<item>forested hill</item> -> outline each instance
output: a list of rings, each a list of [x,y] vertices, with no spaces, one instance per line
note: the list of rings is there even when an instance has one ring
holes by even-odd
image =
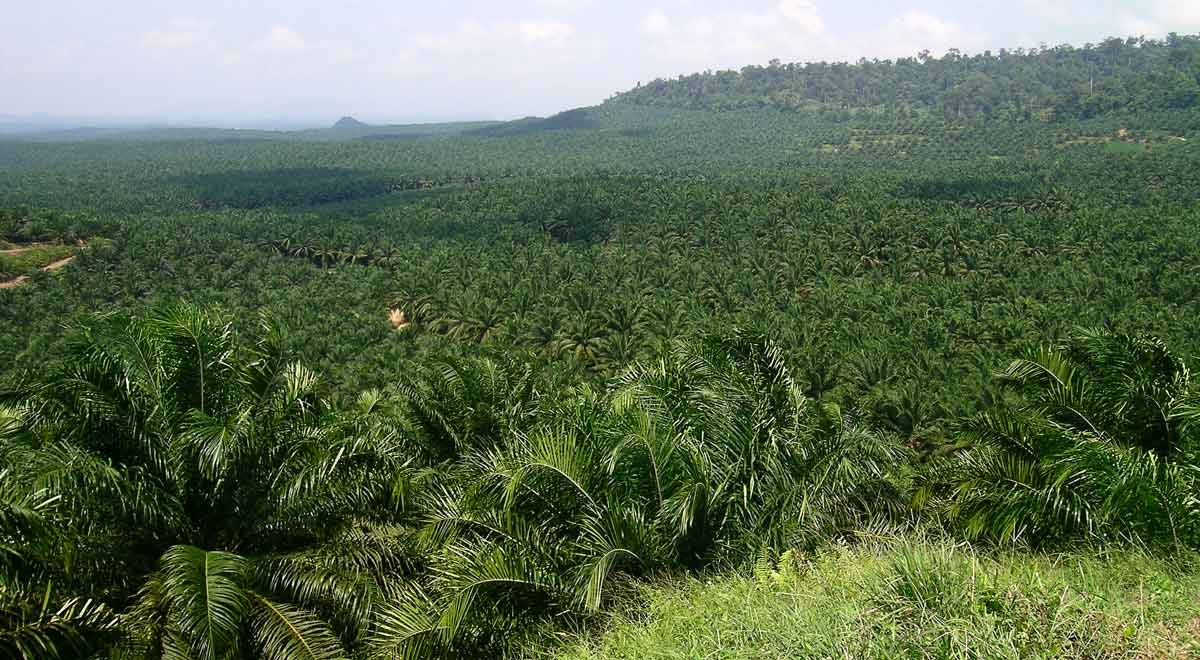
[[[893,115],[931,113],[960,118],[982,117],[1025,120],[1088,118],[1106,114],[1193,107],[1200,103],[1200,36],[1171,35],[1162,41],[1112,38],[1095,45],[1009,50],[967,56],[954,50],[937,59],[924,52],[915,57],[884,61],[864,59],[855,64],[839,63],[784,64],[773,60],[769,65],[687,75],[671,80],[657,80],[617,96],[609,102],[711,110],[762,108],[819,111],[833,116],[869,112]]]

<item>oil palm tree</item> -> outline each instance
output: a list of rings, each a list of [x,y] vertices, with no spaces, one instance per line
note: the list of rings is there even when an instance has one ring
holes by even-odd
[[[1100,330],[1079,331],[1063,343],[1014,362],[997,377],[1010,398],[969,421],[962,437],[971,446],[955,459],[949,473],[956,482],[949,511],[971,535],[1044,544],[1079,538],[1108,539],[1121,538],[1189,545],[1200,543],[1200,477],[1197,473],[1196,396],[1186,365],[1157,338]]]
[[[508,434],[526,427],[531,421],[539,398],[537,374],[531,365],[512,355],[469,359],[449,357],[432,359],[410,373],[403,374],[392,390],[402,417],[406,434],[414,439],[414,445],[427,463],[433,464],[500,447]]]
[[[891,516],[901,500],[891,474],[903,455],[899,444],[862,430],[837,408],[808,403],[784,365],[779,349],[747,335],[680,346],[660,359],[635,366],[616,382],[611,397],[584,385],[540,411],[541,424],[513,432],[502,445],[471,451],[459,461],[456,475],[425,491],[423,504],[429,573],[411,582],[379,609],[369,648],[380,657],[431,657],[456,654],[498,655],[536,623],[583,617],[608,603],[614,587],[623,581],[664,571],[698,570],[716,561],[747,559],[764,550],[815,544],[881,516]]]
[[[0,655],[21,660],[86,657],[113,641],[118,621],[116,614],[100,600],[63,594],[62,584],[69,582],[68,565],[61,561],[69,544],[56,528],[55,509],[59,498],[45,491],[30,491],[15,484],[12,467],[0,471]],[[22,431],[20,410],[0,406],[0,442],[12,442]]]
[[[396,474],[399,437],[372,405],[338,414],[320,397],[317,375],[287,359],[281,329],[264,317],[256,340],[243,343],[227,317],[210,310],[179,305],[142,319],[102,318],[93,327],[76,330],[66,361],[13,396],[22,416],[20,437],[7,439],[2,451],[22,469],[3,479],[7,489],[56,497],[64,532],[78,550],[65,558],[80,587],[123,607],[121,651],[128,657],[227,657],[231,656],[337,658],[360,636],[373,593],[373,577],[350,560],[353,554],[326,551],[370,527],[357,512],[373,510],[390,499],[389,482],[374,476]]]

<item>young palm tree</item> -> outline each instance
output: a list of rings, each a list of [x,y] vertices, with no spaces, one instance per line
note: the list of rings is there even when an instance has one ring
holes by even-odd
[[[749,337],[737,336],[693,346],[682,345],[656,362],[635,366],[619,379],[611,398],[583,386],[541,413],[542,423],[528,431],[516,431],[502,444],[463,454],[456,470],[422,495],[430,572],[401,588],[387,606],[379,608],[370,648],[380,657],[429,657],[455,654],[497,655],[540,622],[577,618],[604,606],[617,582],[662,571],[700,569],[718,560],[745,560],[764,550],[814,544],[896,510],[900,497],[890,478],[902,458],[900,445],[861,430],[834,407],[809,404],[784,365],[778,348]]]
[[[64,594],[61,585],[71,583],[66,567],[62,560],[70,543],[56,529],[55,510],[59,498],[44,491],[30,491],[17,487],[12,478],[12,467],[0,471],[0,654],[8,658],[37,659],[85,657],[112,642],[118,621],[114,612],[101,602],[92,598],[76,598]],[[22,432],[21,411],[0,406],[0,442],[13,442]]]
[[[1080,331],[1060,346],[1039,351],[1027,359],[1017,360],[997,377],[1012,399],[970,420],[963,437],[972,446],[955,459],[950,473],[956,485],[949,512],[973,535],[1043,544],[1084,537],[1100,539],[1121,538],[1192,545],[1200,541],[1200,482],[1196,470],[1196,398],[1186,365],[1155,338],[1104,331]]]
[[[537,403],[536,374],[531,366],[514,357],[463,359],[449,357],[429,361],[420,368],[402,376],[393,390],[404,420],[405,430],[427,462],[433,464],[500,447],[508,434],[523,428],[530,422]]]
[[[399,439],[382,411],[371,406],[339,415],[319,396],[316,374],[287,361],[279,328],[264,318],[257,340],[243,344],[227,318],[210,310],[180,305],[142,320],[100,319],[95,327],[78,330],[64,365],[25,387],[16,399],[25,433],[4,443],[3,452],[22,468],[3,479],[6,488],[57,498],[65,529],[79,553],[65,558],[81,590],[102,595],[115,605],[134,604],[122,618],[124,652],[133,657],[228,657],[232,653],[253,653],[262,657],[342,658],[344,645],[361,637],[373,591],[371,574],[357,566],[348,554],[325,551],[366,529],[357,511],[370,511],[390,499],[389,482],[375,477],[396,472]]]

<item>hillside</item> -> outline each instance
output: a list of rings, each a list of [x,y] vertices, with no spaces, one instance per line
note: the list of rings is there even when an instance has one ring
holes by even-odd
[[[657,80],[616,96],[611,102],[655,106],[712,110],[759,108],[821,112],[835,117],[861,113],[890,115],[933,114],[956,118],[984,117],[1021,120],[1080,119],[1103,115],[1195,107],[1200,100],[1200,37],[1172,35],[1163,41],[1112,38],[1095,45],[1009,50],[968,55],[952,50],[939,59],[925,54],[896,60],[860,60],[856,63],[783,64],[775,60],[768,65],[686,75],[670,80]]]
[[[334,123],[332,129],[336,130],[357,129],[364,129],[371,127],[367,124],[349,116],[344,116]]]
[[[468,134],[490,137],[510,137],[549,131],[557,131],[596,128],[600,125],[594,116],[592,108],[576,108],[559,113],[547,118],[535,117],[529,117],[509,122],[482,127],[468,132]]]
[[[687,96],[687,79],[539,119],[278,132],[159,128],[96,139],[4,140],[0,158],[0,283],[0,338],[0,659],[207,658],[358,660],[516,658],[972,657],[1197,657],[1200,581],[1200,106],[1175,100],[1194,38],[1126,52],[1120,100],[1089,115],[1061,108],[1055,80],[1078,79],[1078,56],[1063,54],[1060,76],[1042,51],[985,60],[990,78],[1050,90],[1024,112],[944,107],[962,61],[792,69],[796,81],[843,81],[846,90],[791,106],[718,104],[715,86]],[[844,81],[901,70],[911,86],[853,85]]]

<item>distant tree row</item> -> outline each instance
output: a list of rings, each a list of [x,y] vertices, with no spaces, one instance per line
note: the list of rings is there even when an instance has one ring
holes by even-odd
[[[781,63],[774,59],[769,65],[687,75],[671,80],[660,79],[617,96],[616,101],[645,105],[717,110],[769,107],[790,110],[813,110],[835,115],[849,111],[894,115],[937,114],[956,118],[985,117],[1043,121],[1059,118],[1088,118],[1115,112],[1133,112],[1194,107],[1200,99],[1200,37],[1173,34],[1161,41],[1138,38],[1113,38],[1079,48],[1067,45],[965,55],[954,48],[938,59],[926,51],[916,56],[891,60],[860,60],[856,63]]]

